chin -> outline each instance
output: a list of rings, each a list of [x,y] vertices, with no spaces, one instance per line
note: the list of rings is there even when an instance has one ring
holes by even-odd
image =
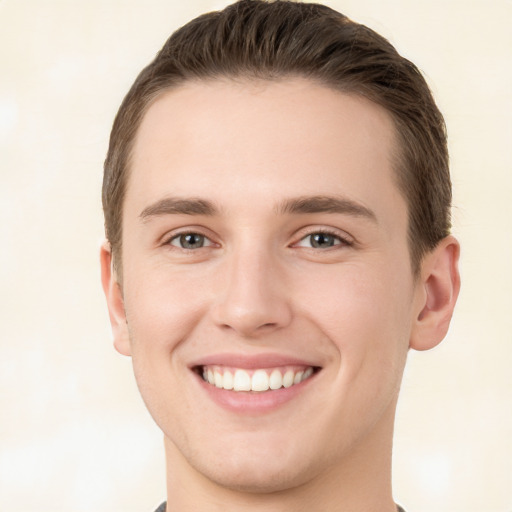
[[[254,440],[242,444],[236,442],[236,437],[230,447],[223,446],[221,450],[210,449],[211,457],[202,456],[198,457],[189,452],[188,464],[210,481],[223,488],[246,493],[257,494],[264,494],[280,492],[299,487],[312,480],[320,473],[319,468],[324,467],[328,461],[322,461],[307,449],[299,448],[303,443],[295,443],[286,442],[280,437],[281,445],[276,447],[275,443],[269,442],[265,445]]]
[[[281,492],[301,486],[308,480],[312,479],[311,469],[296,467],[298,466],[290,467],[269,466],[268,461],[264,460],[257,463],[254,461],[245,461],[229,462],[221,467],[198,468],[209,480],[222,487],[235,491],[254,494],[265,494]]]

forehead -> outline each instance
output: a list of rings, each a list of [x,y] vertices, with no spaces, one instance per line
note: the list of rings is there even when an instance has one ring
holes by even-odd
[[[401,201],[394,179],[393,164],[395,133],[393,122],[385,110],[364,98],[339,92],[303,79],[279,81],[231,81],[192,82],[164,93],[150,106],[139,128],[132,153],[131,172],[127,189],[127,202],[136,203],[139,211],[150,203],[166,195],[207,196],[222,203],[227,198],[233,199],[233,187],[239,187],[240,205],[244,204],[243,195],[251,190],[251,196],[270,201],[279,193],[293,195],[320,195],[328,192],[348,196],[363,203],[379,203],[379,197],[386,193]]]

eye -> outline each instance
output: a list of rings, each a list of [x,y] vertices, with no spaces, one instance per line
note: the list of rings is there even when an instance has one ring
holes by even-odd
[[[205,236],[199,233],[189,232],[191,233],[183,233],[172,238],[169,242],[170,245],[184,249],[191,250],[211,246],[212,242]]]
[[[306,247],[320,249],[327,249],[339,245],[350,245],[350,242],[337,235],[331,233],[323,232],[316,232],[312,233],[301,239],[297,245],[299,247]]]

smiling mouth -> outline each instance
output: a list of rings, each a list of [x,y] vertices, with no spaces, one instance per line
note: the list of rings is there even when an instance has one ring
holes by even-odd
[[[196,373],[207,383],[220,389],[237,392],[256,392],[260,393],[274,391],[283,388],[289,388],[299,384],[311,378],[320,368],[312,366],[289,366],[277,368],[253,369],[249,370],[240,368],[228,367],[219,365],[195,366]]]

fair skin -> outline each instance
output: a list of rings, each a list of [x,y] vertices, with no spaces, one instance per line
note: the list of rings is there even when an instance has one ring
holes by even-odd
[[[447,330],[459,289],[457,241],[449,236],[424,258],[419,276],[412,276],[407,239],[407,204],[395,185],[392,164],[394,127],[386,111],[366,100],[337,92],[305,80],[289,79],[280,82],[220,81],[190,83],[162,94],[146,112],[136,139],[123,212],[123,281],[119,283],[113,270],[108,243],[101,248],[102,277],[118,352],[132,357],[136,379],[148,409],[164,434],[168,469],[168,500],[174,510],[229,511],[233,510],[395,512],[391,490],[391,453],[394,413],[408,349],[429,349],[441,341]],[[246,375],[253,386],[268,387],[273,372],[279,389],[243,390]],[[241,390],[230,389],[229,374],[239,371]],[[282,387],[288,371],[299,383]]]

